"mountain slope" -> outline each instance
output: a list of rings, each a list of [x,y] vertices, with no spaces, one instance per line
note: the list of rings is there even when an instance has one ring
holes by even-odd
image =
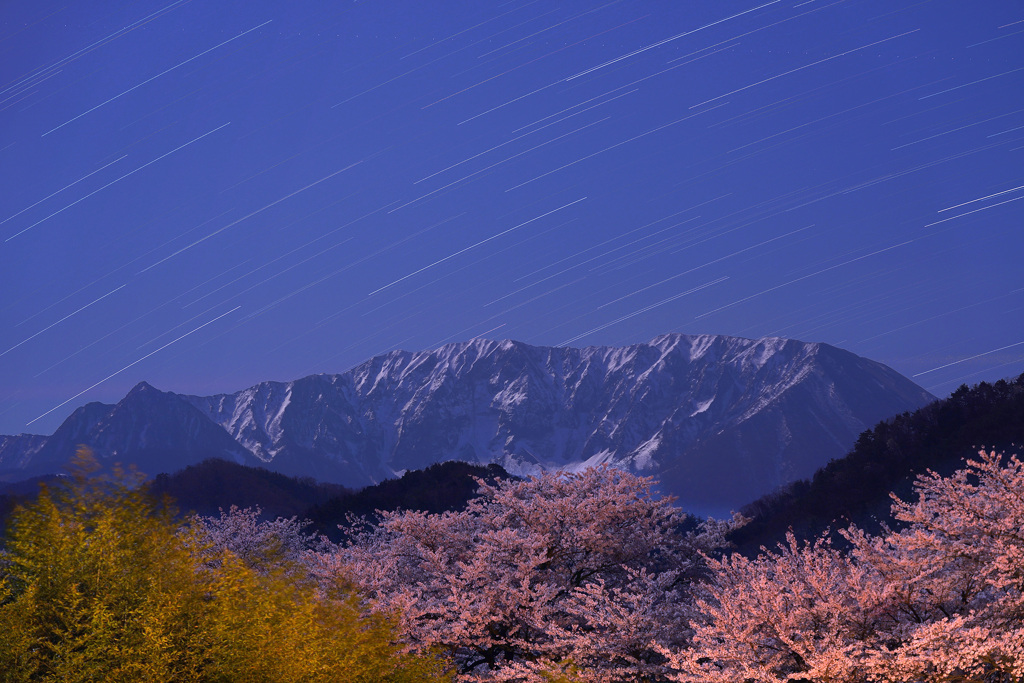
[[[891,504],[890,491],[907,501],[913,498],[913,483],[916,476],[930,470],[946,476],[963,467],[965,458],[973,458],[981,448],[1002,452],[1024,454],[1020,449],[1024,442],[1024,378],[1024,373],[1015,379],[960,387],[950,397],[936,401],[911,413],[904,413],[885,420],[861,434],[847,455],[829,462],[809,479],[796,481],[745,506],[743,511],[752,521],[734,533],[734,541],[747,552],[755,553],[761,545],[774,546],[790,528],[801,538],[812,538],[828,528],[842,528],[852,522],[872,532],[877,531],[879,520],[888,520]]]
[[[40,435],[22,434],[21,435],[9,436],[0,435],[0,471],[19,471],[24,470],[39,451],[47,443],[47,437]]]

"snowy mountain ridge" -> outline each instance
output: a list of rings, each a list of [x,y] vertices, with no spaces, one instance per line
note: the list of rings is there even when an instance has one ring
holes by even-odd
[[[935,398],[888,367],[828,345],[777,338],[755,340],[721,336],[671,334],[626,347],[549,348],[512,341],[472,340],[422,352],[391,351],[337,375],[312,375],[289,382],[264,382],[235,393],[203,397],[135,390],[105,415],[99,407],[69,420],[31,458],[0,457],[0,470],[34,471],[59,459],[49,443],[56,439],[67,447],[71,433],[98,443],[101,456],[131,459],[132,438],[139,455],[153,450],[156,437],[170,461],[159,464],[146,455],[146,472],[166,471],[189,464],[169,453],[183,449],[193,457],[211,453],[295,475],[309,476],[359,487],[446,460],[499,464],[515,474],[530,474],[545,469],[575,469],[604,462],[660,478],[664,488],[694,507],[735,507],[795,478],[808,476],[830,459],[844,455],[860,433],[882,419],[924,405]],[[144,417],[148,409],[139,400],[144,393],[164,417]],[[124,423],[129,432],[113,440],[113,422]],[[175,431],[170,425],[183,422],[191,428]]]

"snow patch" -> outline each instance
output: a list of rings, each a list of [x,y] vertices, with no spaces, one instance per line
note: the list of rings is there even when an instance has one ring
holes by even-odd
[[[635,468],[639,470],[645,470],[654,467],[654,456],[661,444],[661,436],[659,432],[640,445],[634,452],[631,459]]]
[[[693,362],[704,357],[718,338],[716,335],[700,335],[693,338],[690,347],[689,361]]]
[[[288,385],[284,397],[273,418],[268,422],[267,433],[273,442],[278,442],[283,436],[282,420],[286,409],[291,404],[292,394],[292,386]]]
[[[713,397],[705,401],[702,401],[697,403],[694,409],[690,414],[690,417],[693,417],[702,413],[706,412],[714,402],[715,398]]]
[[[562,469],[573,472],[578,472],[586,469],[590,467],[597,467],[604,464],[615,465],[615,452],[611,450],[605,449],[596,453],[585,460],[572,463],[567,463]]]

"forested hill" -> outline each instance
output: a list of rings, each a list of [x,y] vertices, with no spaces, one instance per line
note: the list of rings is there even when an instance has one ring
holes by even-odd
[[[318,482],[310,478],[292,477],[260,467],[245,466],[226,460],[212,458],[171,473],[158,474],[149,484],[149,492],[156,497],[170,496],[181,513],[217,516],[220,509],[260,507],[267,518],[301,516],[312,505],[352,492],[341,485]]]
[[[469,501],[476,496],[479,489],[477,478],[493,484],[500,480],[514,478],[498,464],[481,465],[454,461],[449,461],[405,473],[400,478],[388,480],[355,492],[342,494],[310,507],[303,516],[311,522],[311,530],[337,541],[342,537],[338,527],[347,523],[350,515],[372,517],[377,510],[415,510],[434,514],[464,509]]]
[[[150,483],[150,492],[158,497],[169,494],[181,512],[217,516],[220,509],[259,507],[264,518],[294,517],[311,522],[308,530],[323,534],[335,540],[340,536],[337,526],[346,522],[349,515],[370,516],[377,510],[420,510],[431,513],[462,509],[478,490],[477,477],[491,482],[511,476],[498,465],[485,466],[453,461],[406,473],[400,478],[387,480],[354,492],[339,485],[321,483],[308,478],[295,478],[261,468],[249,467],[217,459],[212,459],[170,474],[160,474]]]
[[[1024,440],[1024,378],[1024,374],[1014,379],[960,387],[949,397],[878,423],[873,429],[863,432],[848,455],[830,462],[809,480],[799,480],[744,507],[742,512],[753,520],[734,534],[733,540],[742,550],[753,553],[762,545],[773,547],[791,527],[798,538],[813,538],[827,528],[845,527],[850,521],[870,530],[878,529],[878,520],[888,519],[892,492],[903,499],[910,499],[915,477],[929,469],[946,476],[963,466],[965,458],[972,458],[981,449],[1020,453]]]

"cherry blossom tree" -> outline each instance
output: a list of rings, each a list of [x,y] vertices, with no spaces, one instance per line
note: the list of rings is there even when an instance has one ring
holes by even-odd
[[[323,559],[322,573],[351,576],[370,598],[374,610],[399,614],[402,629],[414,649],[438,648],[453,655],[463,681],[489,680],[506,681],[552,680],[556,673],[590,681],[643,680],[666,673],[663,649],[680,646],[689,636],[688,590],[705,569],[704,556],[726,546],[725,534],[741,521],[708,521],[684,533],[685,516],[672,503],[652,492],[652,481],[606,466],[575,473],[546,473],[525,481],[505,481],[493,486],[480,481],[480,494],[464,511],[439,514],[405,511],[380,513],[379,520],[358,533],[348,547]]]
[[[913,678],[987,680],[1024,679],[1024,464],[1016,455],[1006,458],[993,452],[980,451],[978,459],[967,462],[967,467],[946,478],[931,472],[917,480],[915,503],[894,499],[893,516],[907,528],[872,539],[865,534],[849,533],[854,546],[853,558],[877,571],[882,588],[880,605],[890,611],[889,648],[877,648],[870,658],[874,670],[880,675]]]
[[[249,568],[262,571],[303,562],[308,550],[322,547],[326,540],[302,531],[309,523],[300,521],[295,517],[287,518],[279,517],[273,520],[262,519],[262,511],[259,507],[239,508],[233,505],[228,511],[220,510],[219,517],[193,515],[182,532],[197,551],[210,562],[215,562],[225,550],[237,557]]]
[[[855,659],[847,656],[847,646],[874,631],[870,616],[863,610],[858,597],[871,583],[862,570],[824,540],[802,546],[790,535],[777,553],[765,552],[753,560],[737,554],[719,561],[708,560],[714,581],[694,604],[704,618],[696,623],[692,646],[672,662],[688,675],[679,676],[677,680],[732,681],[783,681],[795,678],[819,681],[855,681],[863,674]]]
[[[917,480],[915,503],[894,499],[893,516],[903,527],[873,536],[853,527],[840,531],[852,548],[842,554],[824,539],[801,545],[791,536],[775,553],[765,550],[755,560],[736,555],[719,560],[708,559],[712,577],[699,592],[691,646],[669,654],[676,680],[721,682],[802,680],[828,683],[874,681],[1016,681],[1024,678],[1024,464],[1015,456],[1006,459],[985,451],[949,478],[931,472]]]

